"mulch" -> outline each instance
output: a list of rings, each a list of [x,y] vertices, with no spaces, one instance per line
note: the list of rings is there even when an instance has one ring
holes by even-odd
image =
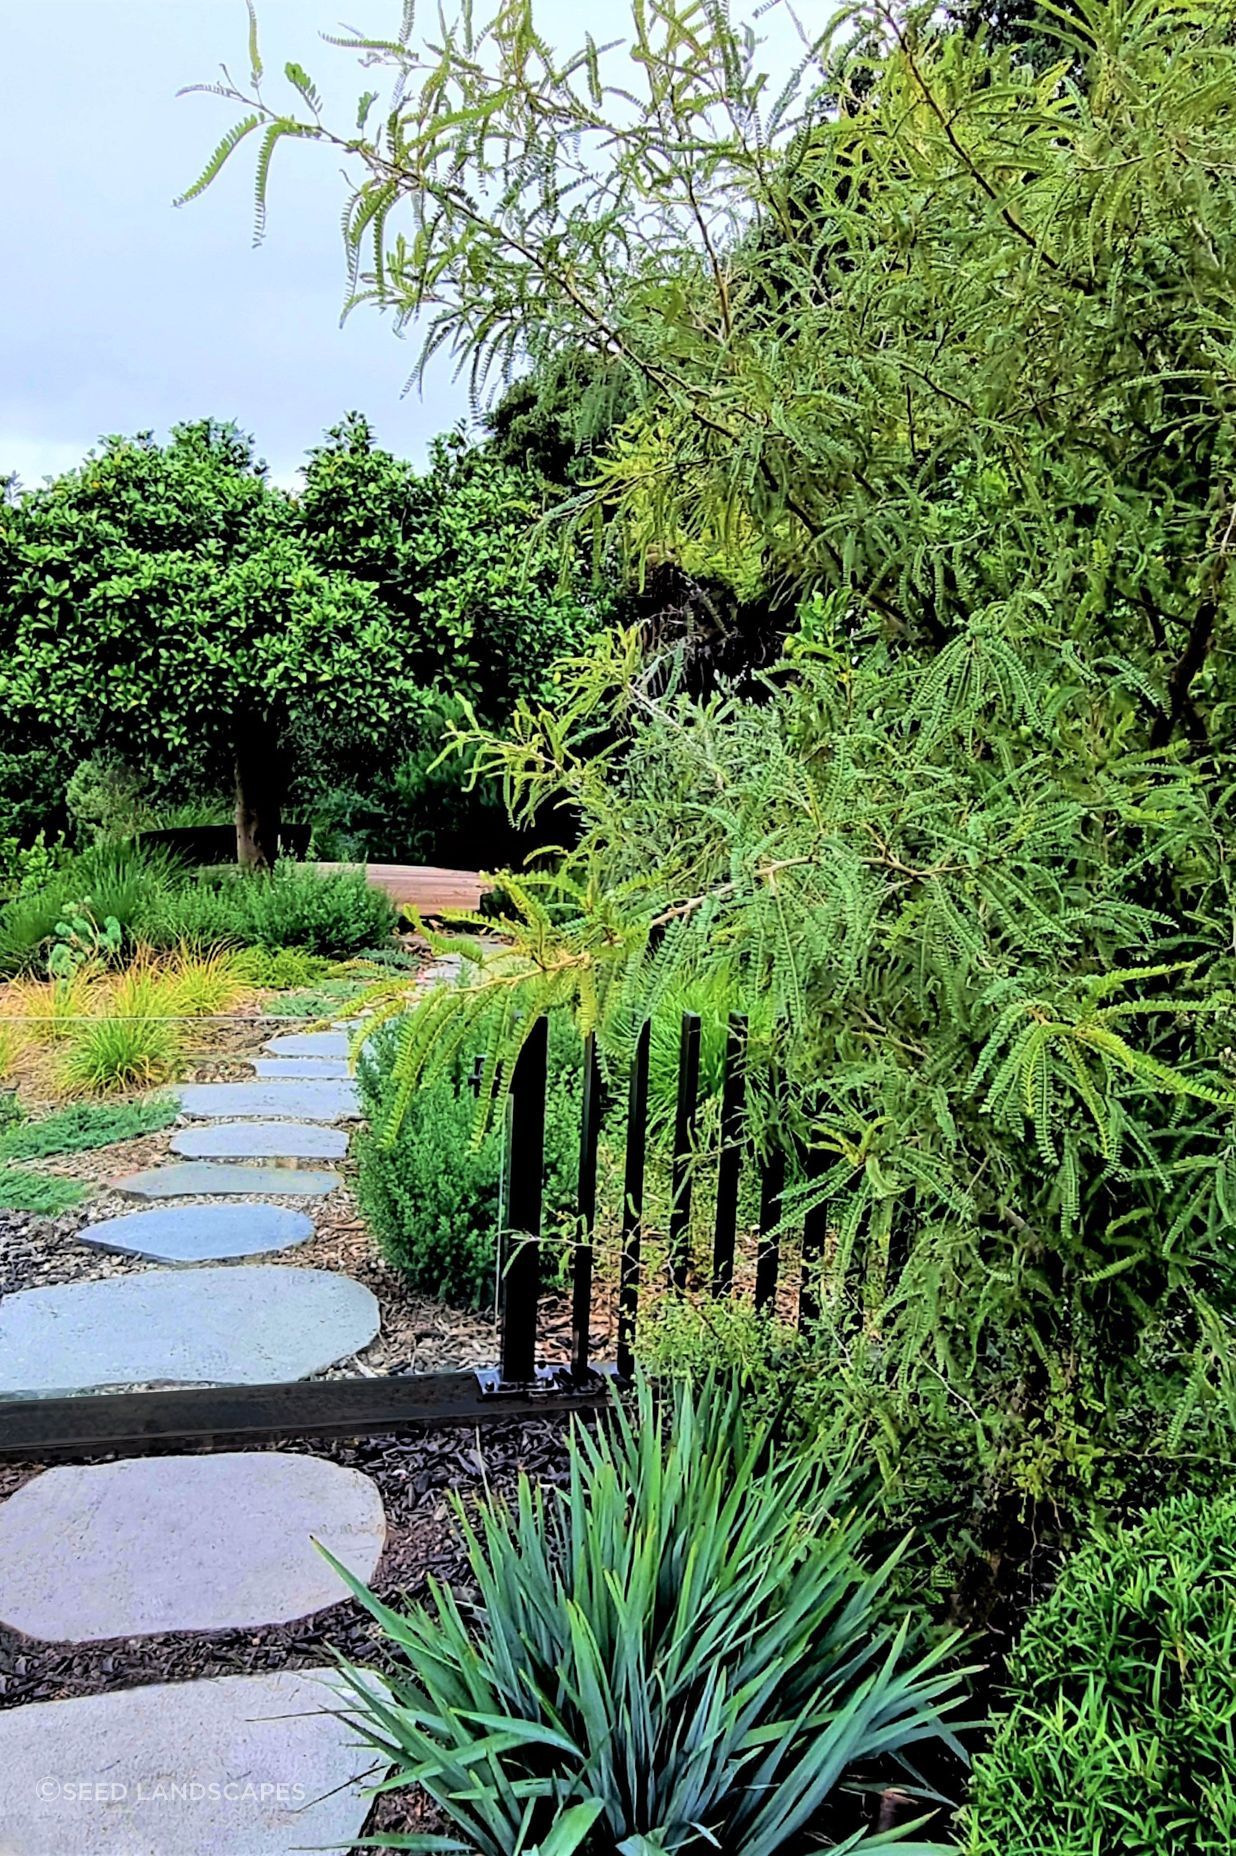
[[[476,1596],[447,1496],[454,1490],[468,1503],[489,1492],[500,1498],[511,1495],[521,1470],[545,1486],[565,1480],[568,1419],[548,1416],[522,1421],[495,1421],[480,1429],[443,1430],[408,1439],[386,1436],[354,1440],[306,1438],[258,1447],[323,1457],[373,1477],[383,1496],[389,1532],[372,1587],[388,1603],[416,1602],[430,1576],[448,1585],[463,1603]],[[376,1624],[350,1599],[298,1622],[220,1632],[168,1634],[79,1645],[43,1644],[0,1625],[0,1709],[46,1700],[87,1696],[152,1683],[185,1681],[217,1675],[263,1673],[329,1664],[335,1651],[354,1663],[381,1670],[395,1667]],[[424,1832],[443,1828],[423,1793],[405,1789],[376,1799],[364,1834]],[[0,1464],[0,1500],[42,1469],[40,1464]],[[116,1452],[80,1458],[93,1464],[115,1460]],[[159,1454],[189,1454],[193,1446],[177,1445]]]

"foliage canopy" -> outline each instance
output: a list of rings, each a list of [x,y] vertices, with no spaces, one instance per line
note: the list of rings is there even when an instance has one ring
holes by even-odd
[[[521,811],[583,820],[578,846],[552,872],[510,885],[512,942],[457,995],[426,1000],[404,1037],[403,1079],[435,1073],[501,999],[490,1057],[505,1067],[536,1011],[567,1003],[614,1048],[666,990],[718,972],[771,1005],[764,1054],[786,1077],[780,1124],[821,1151],[840,1267],[861,1248],[873,1259],[865,1292],[893,1383],[972,1414],[999,1487],[1034,1497],[1106,1486],[1114,1465],[1187,1456],[1229,1400],[1230,1304],[1224,1235],[1236,1195],[1232,1120],[1231,673],[1236,226],[1236,8],[1225,0],[1084,0],[1039,14],[1059,46],[1054,62],[902,4],[860,4],[829,25],[779,92],[762,75],[757,39],[697,0],[647,0],[624,43],[560,56],[537,34],[530,0],[508,0],[483,21],[469,9],[421,46],[410,8],[395,40],[342,39],[392,91],[367,90],[354,127],[267,104],[255,44],[246,112],[202,180],[248,135],[260,136],[259,211],[276,145],[292,133],[345,153],[354,179],[344,219],[353,301],[378,301],[495,382],[530,354],[545,380],[581,353],[622,383],[622,418],[565,508],[569,520],[619,539],[637,564],[710,557],[762,590],[770,633],[790,635],[757,700],[691,699],[630,635],[609,637],[565,673],[552,702],[523,704],[510,742],[460,730]]]

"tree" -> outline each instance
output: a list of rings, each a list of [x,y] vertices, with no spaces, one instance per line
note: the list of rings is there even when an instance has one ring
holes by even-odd
[[[573,508],[581,523],[607,516],[641,564],[691,546],[755,561],[762,586],[798,616],[758,703],[652,694],[638,638],[610,639],[487,753],[517,808],[568,807],[584,824],[566,864],[512,888],[509,940],[466,989],[423,1002],[407,1029],[400,1076],[434,1075],[497,994],[507,1005],[492,1060],[504,1072],[537,1012],[567,1004],[614,1049],[672,985],[718,970],[768,1003],[768,1049],[787,1081],[764,1135],[797,1131],[821,1159],[843,1307],[847,1260],[863,1255],[885,1442],[935,1404],[972,1418],[1004,1544],[1025,1512],[1049,1534],[1061,1507],[1172,1469],[1236,1421],[1228,1228],[1236,1194],[1233,1154],[1231,789],[1236,330],[1228,301],[1236,258],[1236,9],[1226,0],[1079,0],[1050,70],[899,4],[863,6],[813,48],[796,81],[771,104],[754,44],[716,7],[658,0],[634,9],[630,47],[558,56],[536,35],[530,6],[511,0],[482,31],[469,13],[433,47],[348,40],[395,79],[392,105],[373,134],[275,112],[256,88],[206,178],[245,134],[264,135],[258,187],[283,136],[319,137],[360,171],[346,219],[356,294],[425,320],[425,348],[452,344],[481,380],[515,360],[591,349],[625,373],[635,404]]]
[[[81,467],[0,512],[0,704],[13,720],[75,743],[81,754],[108,752],[143,767],[179,758],[200,761],[206,777],[235,786],[238,859],[249,867],[266,868],[276,856],[281,810],[298,724],[308,717],[346,739],[387,731],[411,693],[396,625],[373,588],[349,573],[318,567],[297,535],[290,500],[270,487],[247,439],[207,422],[177,428],[164,448],[147,436],[111,439]]]

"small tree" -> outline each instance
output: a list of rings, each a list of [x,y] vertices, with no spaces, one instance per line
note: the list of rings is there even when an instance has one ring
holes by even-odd
[[[80,469],[0,510],[0,703],[15,725],[72,741],[82,753],[104,752],[145,769],[172,761],[198,760],[208,777],[235,783],[238,860],[251,868],[268,868],[277,851],[282,803],[300,724],[327,725],[339,739],[368,737],[392,727],[412,693],[394,617],[373,586],[342,570],[317,565],[297,531],[291,501],[269,485],[249,443],[232,430],[208,423],[178,427],[164,448],[147,436],[109,439]]]

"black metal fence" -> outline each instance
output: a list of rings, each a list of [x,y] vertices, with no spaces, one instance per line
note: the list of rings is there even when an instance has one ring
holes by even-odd
[[[481,1378],[489,1394],[522,1392],[532,1383],[578,1390],[602,1369],[627,1379],[633,1372],[645,1253],[645,1193],[649,1128],[650,1022],[638,1033],[626,1085],[627,1102],[618,1267],[616,1357],[599,1369],[589,1355],[593,1311],[598,1159],[604,1095],[594,1036],[586,1039],[581,1114],[577,1238],[571,1261],[572,1340],[568,1366],[538,1363],[537,1341],[542,1299],[542,1195],[546,1093],[548,1085],[548,1023],[543,1020],[532,1030],[511,1079],[510,1172],[501,1293],[499,1366]],[[782,1230],[788,1159],[784,1146],[771,1147],[764,1158],[756,1156],[747,1132],[747,1020],[737,1014],[729,1020],[722,1080],[710,1281],[713,1296],[733,1294],[743,1166],[757,1167],[759,1208],[753,1303],[758,1310],[772,1310],[782,1287]],[[672,1144],[667,1249],[668,1282],[679,1291],[687,1289],[691,1264],[692,1192],[698,1176],[697,1138],[701,1106],[701,1019],[688,1012],[681,1021]],[[800,1324],[819,1314],[819,1276],[828,1214],[818,1205],[803,1217],[797,1307]],[[808,1180],[818,1171],[819,1157],[809,1152],[802,1163]]]
[[[571,1337],[568,1361],[558,1365],[538,1360],[542,1304],[542,1215],[549,1025],[542,1019],[530,1034],[512,1075],[506,1226],[496,1369],[479,1375],[465,1370],[394,1374],[263,1385],[209,1386],[0,1401],[0,1457],[40,1461],[103,1452],[159,1449],[188,1440],[222,1446],[255,1439],[396,1433],[602,1403],[610,1375],[629,1376],[635,1364],[637,1326],[649,1252],[645,1200],[649,1150],[650,1024],[641,1026],[628,1075],[617,1264],[615,1357],[598,1363],[591,1358],[601,1136],[608,1096],[594,1039],[585,1043],[575,1235],[570,1272]],[[696,1281],[702,1292],[725,1298],[750,1279],[755,1307],[786,1312],[796,1298],[800,1324],[817,1316],[828,1212],[816,1206],[802,1220],[800,1280],[789,1282],[782,1242],[787,1170],[785,1146],[757,1154],[749,1134],[748,1024],[738,1016],[729,1020],[720,1089],[711,1254],[697,1257]],[[700,1183],[701,1020],[687,1013],[681,1023],[670,1164],[670,1201],[662,1248],[659,1232],[655,1250],[663,1281],[680,1290],[691,1285],[692,1198]],[[748,1167],[757,1173],[745,1203],[757,1206],[754,1267],[749,1246],[737,1271],[741,1182]],[[808,1181],[821,1159],[809,1151],[794,1170]]]

